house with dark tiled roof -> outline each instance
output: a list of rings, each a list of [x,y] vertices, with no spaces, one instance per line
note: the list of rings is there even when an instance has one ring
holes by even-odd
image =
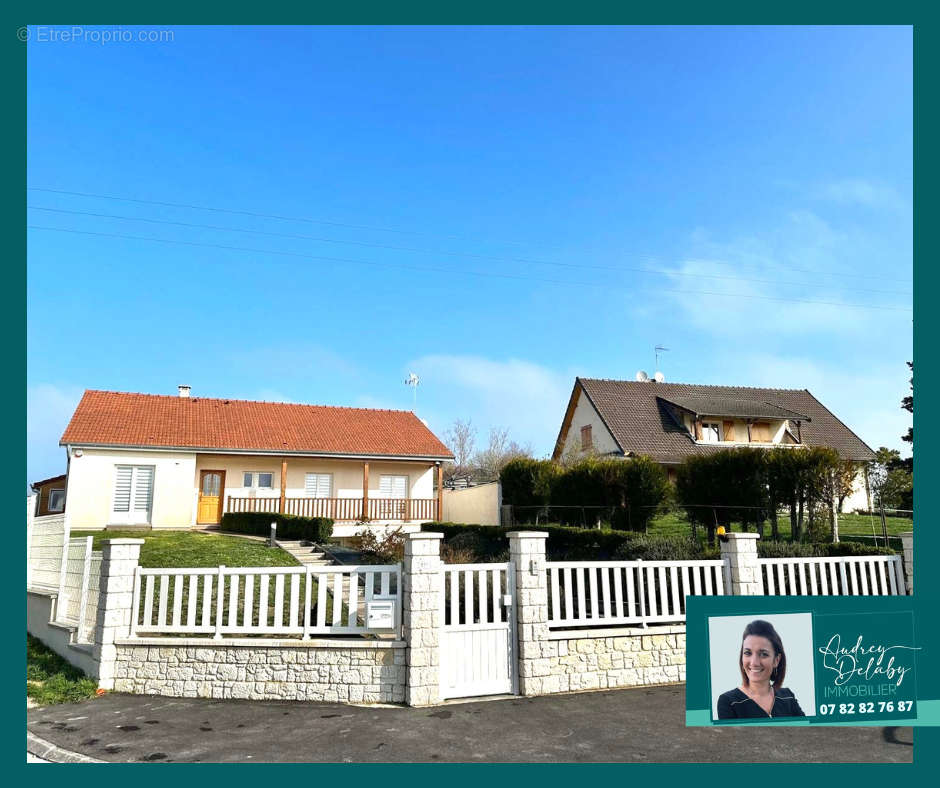
[[[874,451],[806,389],[778,389],[669,383],[652,380],[643,382],[579,378],[575,382],[552,456],[556,461],[565,456],[596,455],[628,458],[644,454],[664,466],[672,479],[677,465],[688,457],[739,446],[766,448],[785,446],[793,448],[820,446],[835,448],[843,458],[863,464],[875,459]],[[868,507],[864,475],[860,472],[855,491],[843,504],[850,509]]]
[[[115,527],[183,528],[218,524],[224,512],[270,512],[334,518],[334,535],[348,535],[356,531],[355,523],[408,524],[440,519],[442,464],[454,455],[412,412],[192,397],[189,386],[180,386],[178,396],[86,390],[60,441],[68,457],[66,516],[70,530]]]

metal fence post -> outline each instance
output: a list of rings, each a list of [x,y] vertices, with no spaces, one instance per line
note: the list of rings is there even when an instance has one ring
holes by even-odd
[[[276,535],[277,525],[276,521],[272,521],[270,526],[269,547],[276,548]]]
[[[31,560],[31,547],[33,535],[33,527],[35,514],[37,495],[31,495],[27,497],[27,589],[31,584],[32,571]]]
[[[306,565],[305,570],[305,586],[304,609],[303,639],[307,639],[310,637],[311,621],[311,607],[312,585],[312,569],[310,565]],[[272,523],[272,532],[274,527]]]
[[[220,565],[218,569],[218,577],[216,593],[217,593],[216,606],[216,618],[214,639],[222,639],[222,633],[221,631],[223,619],[224,589],[224,575],[225,565]]]
[[[639,582],[638,585],[640,608],[641,628],[647,628],[646,615],[646,577],[644,572],[643,559],[637,559],[637,573]]]
[[[69,530],[67,526],[63,529],[63,539],[59,572],[59,582],[58,593],[55,607],[56,611],[55,619],[61,620],[60,612],[64,615],[64,607],[67,600],[67,596],[65,592],[66,584],[67,565],[69,554]]]
[[[80,596],[78,619],[77,638],[79,642],[84,642],[84,637],[86,633],[86,624],[85,622],[87,607],[93,543],[93,536],[88,536],[86,540]]]
[[[129,637],[136,637],[136,633],[138,621],[140,603],[141,579],[141,567],[138,565],[135,569],[131,616],[129,631]],[[144,623],[148,625],[152,622],[148,621]]]

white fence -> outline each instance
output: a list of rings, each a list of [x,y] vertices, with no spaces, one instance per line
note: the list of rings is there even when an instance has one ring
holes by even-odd
[[[898,556],[883,556],[816,558],[791,558],[759,559],[765,595],[906,595],[902,559]]]
[[[93,537],[69,539],[64,570],[61,577],[56,608],[56,622],[73,625],[78,628],[77,637],[78,642],[89,642],[96,624],[102,552],[92,550]]]
[[[678,622],[685,621],[685,596],[690,595],[721,595],[727,593],[723,560],[698,560],[692,561],[563,562],[547,562],[549,601],[549,627],[596,626]]]
[[[50,589],[59,589],[64,542],[67,538],[66,533],[64,515],[60,514],[40,517],[32,517],[32,513],[28,511],[27,524],[27,587]]]
[[[162,569],[137,567],[134,589],[132,636],[156,633],[183,635],[257,635],[300,636],[399,632],[401,623],[401,565],[365,566],[327,567],[172,568]],[[392,603],[392,620],[370,628],[367,618],[369,604],[380,600]]]

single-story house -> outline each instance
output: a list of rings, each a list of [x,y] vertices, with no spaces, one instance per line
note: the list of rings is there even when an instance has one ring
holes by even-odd
[[[191,397],[189,386],[180,386],[178,396],[86,390],[60,442],[68,457],[66,520],[70,530],[126,526],[181,528],[217,524],[225,512],[269,512],[330,517],[337,521],[335,536],[355,533],[354,523],[395,524],[440,520],[442,464],[454,455],[412,412]]]
[[[785,445],[792,448],[824,446],[836,449],[842,458],[861,463],[854,491],[842,504],[848,510],[868,507],[867,490],[861,465],[875,459],[874,451],[806,389],[779,389],[668,383],[651,380],[644,382],[579,378],[575,382],[554,450],[553,459],[590,454],[626,458],[645,454],[665,467],[669,476],[674,479],[676,466],[688,457],[731,447],[746,446],[768,448]]]
[[[36,495],[36,506],[34,514],[38,516],[42,516],[62,513],[65,509],[66,474],[53,477],[30,484],[32,492]]]

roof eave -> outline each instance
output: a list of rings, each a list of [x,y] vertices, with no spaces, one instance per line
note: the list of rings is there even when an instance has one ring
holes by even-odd
[[[374,453],[330,452],[306,450],[248,449],[201,446],[185,446],[130,444],[114,444],[87,442],[79,442],[72,440],[67,444],[60,441],[59,445],[65,447],[115,450],[162,451],[219,454],[266,456],[283,456],[316,457],[336,459],[431,461],[438,462],[455,460],[454,455]]]

